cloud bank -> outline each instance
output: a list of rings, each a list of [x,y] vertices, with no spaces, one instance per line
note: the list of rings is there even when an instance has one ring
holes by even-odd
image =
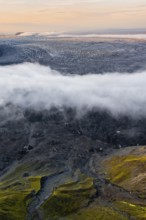
[[[81,38],[79,37],[84,38],[108,38],[125,39],[133,39],[142,40],[146,40],[146,34],[68,34],[64,33],[50,32],[37,33],[35,32],[23,32],[18,35],[21,37],[32,37],[30,36],[35,37],[33,36],[40,37],[44,37],[49,38],[53,37],[60,38]]]
[[[0,108],[8,104],[6,103],[11,103],[25,109],[44,110],[48,110],[54,107],[61,109],[65,107],[68,108],[75,108],[79,114],[81,114],[93,110],[106,110],[116,117],[120,115],[126,115],[134,117],[146,117],[146,71],[132,74],[125,73],[121,74],[117,73],[96,74],[78,75],[64,75],[47,67],[36,64],[24,63],[24,64],[5,66],[0,66]]]

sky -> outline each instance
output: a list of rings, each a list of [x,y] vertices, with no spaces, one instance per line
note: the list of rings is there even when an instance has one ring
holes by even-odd
[[[38,32],[56,32],[79,31],[87,31],[109,29],[117,29],[146,28],[146,0],[0,0],[0,32]]]

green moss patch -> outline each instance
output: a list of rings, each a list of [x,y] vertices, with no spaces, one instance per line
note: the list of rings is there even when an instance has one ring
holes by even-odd
[[[108,160],[104,161],[104,164],[106,168],[107,174],[107,176],[111,182],[124,188],[129,191],[131,191],[136,193],[140,196],[138,197],[146,197],[146,186],[145,188],[146,182],[146,155],[138,155],[140,156],[132,155],[126,155],[122,156],[115,156],[111,158]]]
[[[17,220],[21,219],[22,220],[26,218],[27,212],[27,207],[30,201],[32,196],[31,197],[32,192],[37,193],[40,188],[40,176],[35,176],[37,177],[30,177],[24,180],[22,179],[20,179],[11,183],[10,185],[5,185],[5,181],[3,185],[1,183],[0,192],[0,219],[9,220]]]
[[[29,170],[32,165],[33,164],[29,164],[27,165],[22,165],[18,167],[12,172],[7,175],[0,184],[0,219],[5,220],[17,220],[22,219],[20,220],[25,220],[27,213],[27,207],[29,203],[32,199],[32,196],[37,193],[40,189],[40,181],[42,177],[43,176],[33,176],[23,177],[23,173]]]
[[[56,216],[66,216],[74,212],[80,208],[87,205],[90,199],[95,195],[96,191],[94,186],[93,179],[89,177],[82,176],[82,178],[80,181],[67,183],[63,185],[62,185],[56,189],[54,189],[54,191],[47,201],[45,201],[41,208],[43,211],[46,217],[46,219],[49,219],[49,216],[55,217]]]
[[[133,204],[128,202],[122,201],[118,202],[115,203],[115,204],[120,210],[124,212],[132,219],[141,220],[145,220],[146,218],[146,206],[142,206]]]
[[[68,218],[65,219],[67,220],[127,220],[129,219],[125,217],[120,214],[116,211],[111,208],[107,207],[95,206],[97,207],[92,208],[88,208],[80,210],[80,211],[73,215],[68,217]]]

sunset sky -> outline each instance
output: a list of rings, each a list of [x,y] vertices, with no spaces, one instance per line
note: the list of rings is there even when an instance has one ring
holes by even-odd
[[[19,31],[42,32],[47,31],[45,32],[76,31],[84,31],[89,30],[127,28],[146,28],[146,0],[0,0],[0,32],[15,32]]]

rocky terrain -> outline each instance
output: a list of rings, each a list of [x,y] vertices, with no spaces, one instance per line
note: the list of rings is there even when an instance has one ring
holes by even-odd
[[[85,39],[79,38],[48,38],[44,36],[36,37],[38,36],[29,36],[19,37],[19,35],[15,37],[8,39],[4,38],[0,39],[0,65],[14,64],[18,63],[29,62],[37,62],[44,65],[49,65],[53,69],[57,70],[64,73],[83,74],[94,73],[117,72],[133,72],[145,69],[146,51],[146,40],[129,39],[101,38],[89,38]]]
[[[89,111],[81,117],[78,117],[75,109],[69,108],[53,108],[50,110],[39,111],[34,109],[25,109],[8,102],[6,106],[1,106],[0,111],[0,219],[5,220],[98,220],[142,220],[146,219],[146,190],[145,186],[146,182],[146,118],[125,116],[115,117],[108,112],[95,109]],[[126,71],[131,73],[139,69],[144,69],[146,57],[146,43],[143,41],[111,39],[106,40],[96,39],[84,42],[80,39],[48,39],[31,39],[28,37],[21,38],[17,37],[9,39],[1,39],[0,50],[0,64],[2,65],[18,63],[27,61],[32,62],[40,62],[64,73],[68,72],[72,73],[81,74],[92,72],[100,73],[117,71],[122,72]]]

